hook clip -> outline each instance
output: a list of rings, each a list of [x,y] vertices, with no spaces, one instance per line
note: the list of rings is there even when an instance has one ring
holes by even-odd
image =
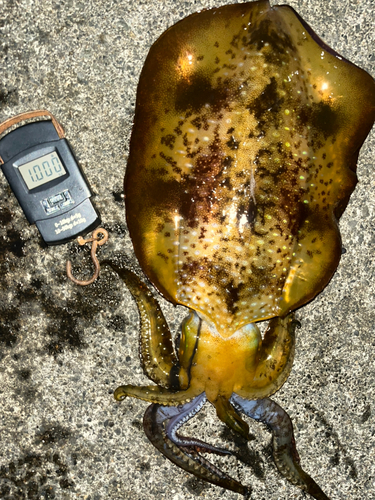
[[[72,274],[72,266],[71,261],[67,261],[66,266],[66,272],[69,279],[78,285],[85,286],[91,284],[98,278],[100,271],[100,264],[98,259],[96,255],[96,252],[98,245],[101,246],[108,240],[109,236],[107,231],[102,228],[97,228],[93,233],[93,237],[86,239],[80,236],[77,239],[79,245],[83,245],[89,242],[92,242],[91,253],[91,257],[95,267],[95,271],[93,275],[90,279],[86,280],[79,280],[75,278]],[[103,236],[99,239],[100,234]]]

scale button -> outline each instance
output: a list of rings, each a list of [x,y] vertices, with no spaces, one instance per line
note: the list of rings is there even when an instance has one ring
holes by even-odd
[[[66,190],[62,193],[64,197],[64,202],[60,203],[60,207],[63,208],[64,208],[70,205],[74,204],[74,201],[69,191],[70,190]]]
[[[63,195],[63,193],[58,193],[60,194],[57,194],[48,198],[48,201],[50,205],[51,206],[55,205],[63,201],[65,201],[65,199]]]
[[[56,206],[49,207],[45,207],[44,205],[45,212],[49,215],[54,213],[60,210],[60,208],[57,204]]]

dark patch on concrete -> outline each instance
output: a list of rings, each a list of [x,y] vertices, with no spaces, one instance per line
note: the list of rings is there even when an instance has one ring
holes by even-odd
[[[0,305],[0,343],[6,347],[12,347],[16,344],[21,324],[21,316],[24,312],[23,305],[27,305],[27,310],[39,315],[42,310],[41,317],[47,319],[46,329],[40,328],[41,337],[46,334],[51,338],[45,346],[46,351],[54,356],[66,349],[80,349],[86,346],[83,337],[83,325],[86,318],[91,324],[98,313],[98,304],[102,304],[103,296],[112,297],[116,292],[108,280],[100,278],[96,284],[83,290],[72,283],[73,297],[68,300],[62,300],[55,297],[52,288],[37,278],[31,279],[30,286],[18,285],[13,289],[12,302],[8,304],[5,299]],[[82,263],[82,254],[86,254],[88,263],[84,262],[88,273],[92,273],[92,266],[89,247],[82,249],[75,245],[73,252],[78,253]],[[64,270],[62,265],[61,273],[55,275],[55,281],[53,286],[66,282]],[[19,263],[19,259],[8,255],[9,261],[15,265]],[[79,269],[73,264],[74,273],[80,277]],[[5,290],[8,282],[2,280],[1,287]],[[27,331],[23,330],[23,335],[27,335]],[[4,261],[4,269],[8,261]]]
[[[371,409],[370,405],[367,405],[365,410],[361,417],[360,422],[363,423],[367,422],[369,418],[370,418],[372,413],[371,414]]]
[[[43,30],[39,29],[38,32],[38,38],[40,43],[43,44],[44,44],[48,43],[50,35],[49,33]]]
[[[30,283],[30,284],[33,289],[40,290],[42,286],[42,281],[36,278],[33,278]]]
[[[17,89],[8,89],[0,88],[0,109],[4,108],[6,106],[15,106],[17,105],[19,101],[19,97]]]
[[[12,221],[12,215],[9,209],[8,209],[4,207],[0,207],[0,226],[4,227],[5,226]]]
[[[66,441],[70,437],[71,433],[69,430],[63,427],[58,424],[47,424],[36,437],[36,442],[40,442],[45,445],[57,442],[61,443],[61,441]]]
[[[115,201],[116,202],[122,204],[120,205],[124,205],[123,189],[118,191],[112,191],[112,195]]]
[[[11,252],[14,256],[19,257],[24,257],[24,251],[25,241],[21,239],[21,234],[16,230],[12,226],[6,230],[6,235],[2,237],[1,245],[2,247],[0,255],[0,261],[4,259],[6,252]]]
[[[0,206],[0,227],[2,231],[2,236],[0,236],[0,275],[5,277],[0,282],[0,292],[2,299],[0,302],[0,343],[7,347],[12,347],[16,344],[19,327],[19,312],[14,300],[11,304],[7,304],[7,300],[8,284],[6,278],[8,274],[18,271],[24,264],[24,260],[20,261],[24,256],[24,250],[25,242],[21,237],[20,233],[11,226],[13,215],[7,207]]]
[[[127,327],[130,323],[129,319],[124,316],[119,315],[115,315],[109,320],[107,324],[107,328],[111,330],[114,330],[121,333],[125,333]]]
[[[53,299],[47,298],[43,302],[42,306],[46,315],[50,319],[50,323],[47,329],[47,334],[51,337],[51,341],[46,344],[45,348],[49,354],[56,355],[67,348],[74,349],[81,348],[85,345],[82,336],[82,332],[81,328],[77,328],[77,322],[79,318],[74,314],[79,310],[84,311],[87,307],[87,302],[82,298],[77,298],[67,301],[66,306],[59,306],[54,303]]]
[[[61,477],[59,484],[61,489],[68,489],[74,487],[74,482],[68,478],[69,471],[68,467],[60,458],[59,454],[45,453],[47,454],[26,454],[14,462],[9,462],[7,466],[0,467],[0,498],[3,500],[49,500],[61,498],[61,493],[56,488],[49,484],[49,480],[56,477]]]
[[[141,421],[137,420],[133,420],[131,423],[132,426],[141,431],[143,430],[143,425]]]
[[[149,463],[147,462],[141,462],[139,465],[140,470],[145,471],[150,471],[151,469],[151,467]]]
[[[349,469],[348,476],[353,479],[358,479],[358,473],[355,465],[353,460],[348,455],[347,451],[341,443],[337,433],[332,426],[326,419],[316,408],[309,404],[305,402],[305,407],[315,415],[316,419],[322,423],[326,431],[325,434],[327,439],[331,439],[335,447],[334,454],[330,459],[330,463],[334,466],[339,465],[340,461],[343,460],[345,464]]]
[[[73,299],[68,301],[63,305],[58,305],[54,299],[45,295],[45,293],[38,293],[37,289],[31,287],[24,289],[20,286],[13,300],[17,304],[28,303],[31,308],[33,303],[41,307],[49,321],[47,328],[48,335],[53,338],[47,343],[46,348],[48,353],[55,355],[67,348],[79,348],[83,347],[84,343],[82,339],[82,330],[77,323],[80,315],[87,311],[87,317],[93,318],[95,308],[91,307],[89,301],[80,295]],[[2,317],[0,325],[0,342],[4,343],[6,347],[12,347],[16,344],[20,327],[20,309],[15,306],[12,306],[2,311]]]
[[[184,488],[185,487],[192,494],[199,497],[202,496],[202,492],[205,490],[209,489],[210,487],[208,483],[200,479],[193,477],[192,477],[183,483]]]
[[[31,374],[31,371],[27,369],[23,369],[18,372],[18,375],[21,381],[25,381],[29,379]]]
[[[84,292],[79,291],[74,298],[60,304],[56,304],[53,298],[48,297],[43,294],[39,300],[46,317],[50,320],[47,329],[47,334],[51,337],[51,341],[47,343],[45,347],[48,353],[55,356],[66,349],[80,349],[86,346],[83,336],[83,330],[82,323],[86,318],[90,325],[98,312],[98,304],[102,299],[102,295],[97,296],[95,287],[91,287],[89,291],[86,287]]]
[[[249,440],[244,439],[244,438],[230,429],[225,427],[221,433],[220,432],[220,437],[227,442],[233,442],[236,446],[236,450],[232,452],[240,462],[251,468],[256,477],[260,479],[264,479],[265,475],[264,468],[264,461],[258,452],[253,450],[248,446],[248,442],[256,439],[254,435],[250,434]]]
[[[118,235],[122,235],[127,234],[128,231],[126,225],[123,223],[113,223],[109,224],[103,224],[100,226],[107,230],[110,234],[113,233]],[[122,198],[122,205],[123,203],[124,202]]]
[[[17,335],[19,328],[19,321],[18,323],[19,315],[19,310],[16,308],[11,306],[6,311],[1,311],[0,330],[0,343],[4,344],[7,347],[12,347],[16,344],[17,340]]]

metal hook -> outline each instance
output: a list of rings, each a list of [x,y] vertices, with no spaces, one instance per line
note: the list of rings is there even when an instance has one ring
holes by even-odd
[[[89,242],[92,242],[91,257],[95,267],[95,271],[91,279],[85,280],[79,280],[75,278],[72,274],[72,266],[71,261],[67,261],[66,266],[66,272],[69,279],[78,285],[85,286],[91,284],[98,278],[100,270],[100,264],[98,259],[96,255],[97,245],[101,246],[108,240],[109,236],[107,231],[102,228],[98,228],[93,232],[93,236],[91,238],[87,239],[82,238],[81,236],[77,238],[79,245],[83,245]],[[99,239],[99,234],[103,235],[101,239]]]

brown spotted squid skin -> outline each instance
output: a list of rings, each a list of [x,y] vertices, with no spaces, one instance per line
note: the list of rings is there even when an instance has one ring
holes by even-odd
[[[215,467],[198,452],[226,453],[204,443],[177,435],[177,428],[200,409],[206,399],[215,406],[219,418],[245,438],[249,429],[240,412],[268,424],[273,433],[276,465],[285,477],[317,499],[329,499],[302,469],[294,443],[291,421],[284,411],[267,398],[285,382],[293,363],[295,322],[292,311],[314,298],[328,283],[340,262],[341,240],[337,223],[357,182],[355,171],[359,150],[375,119],[375,84],[372,77],[334,52],[322,42],[290,6],[271,7],[267,1],[230,5],[194,14],[167,30],[151,48],[140,78],[125,186],[127,222],[137,258],[150,281],[168,301],[188,307],[191,313],[182,325],[178,351],[175,355],[171,335],[160,309],[148,288],[130,271],[113,266],[127,284],[137,302],[141,320],[140,352],[145,373],[158,385],[143,387],[123,385],[114,392],[117,399],[133,396],[153,403],[145,417],[145,431],[155,446],[180,467],[215,484],[246,494],[246,488]],[[263,340],[256,323],[263,320],[270,320]]]

